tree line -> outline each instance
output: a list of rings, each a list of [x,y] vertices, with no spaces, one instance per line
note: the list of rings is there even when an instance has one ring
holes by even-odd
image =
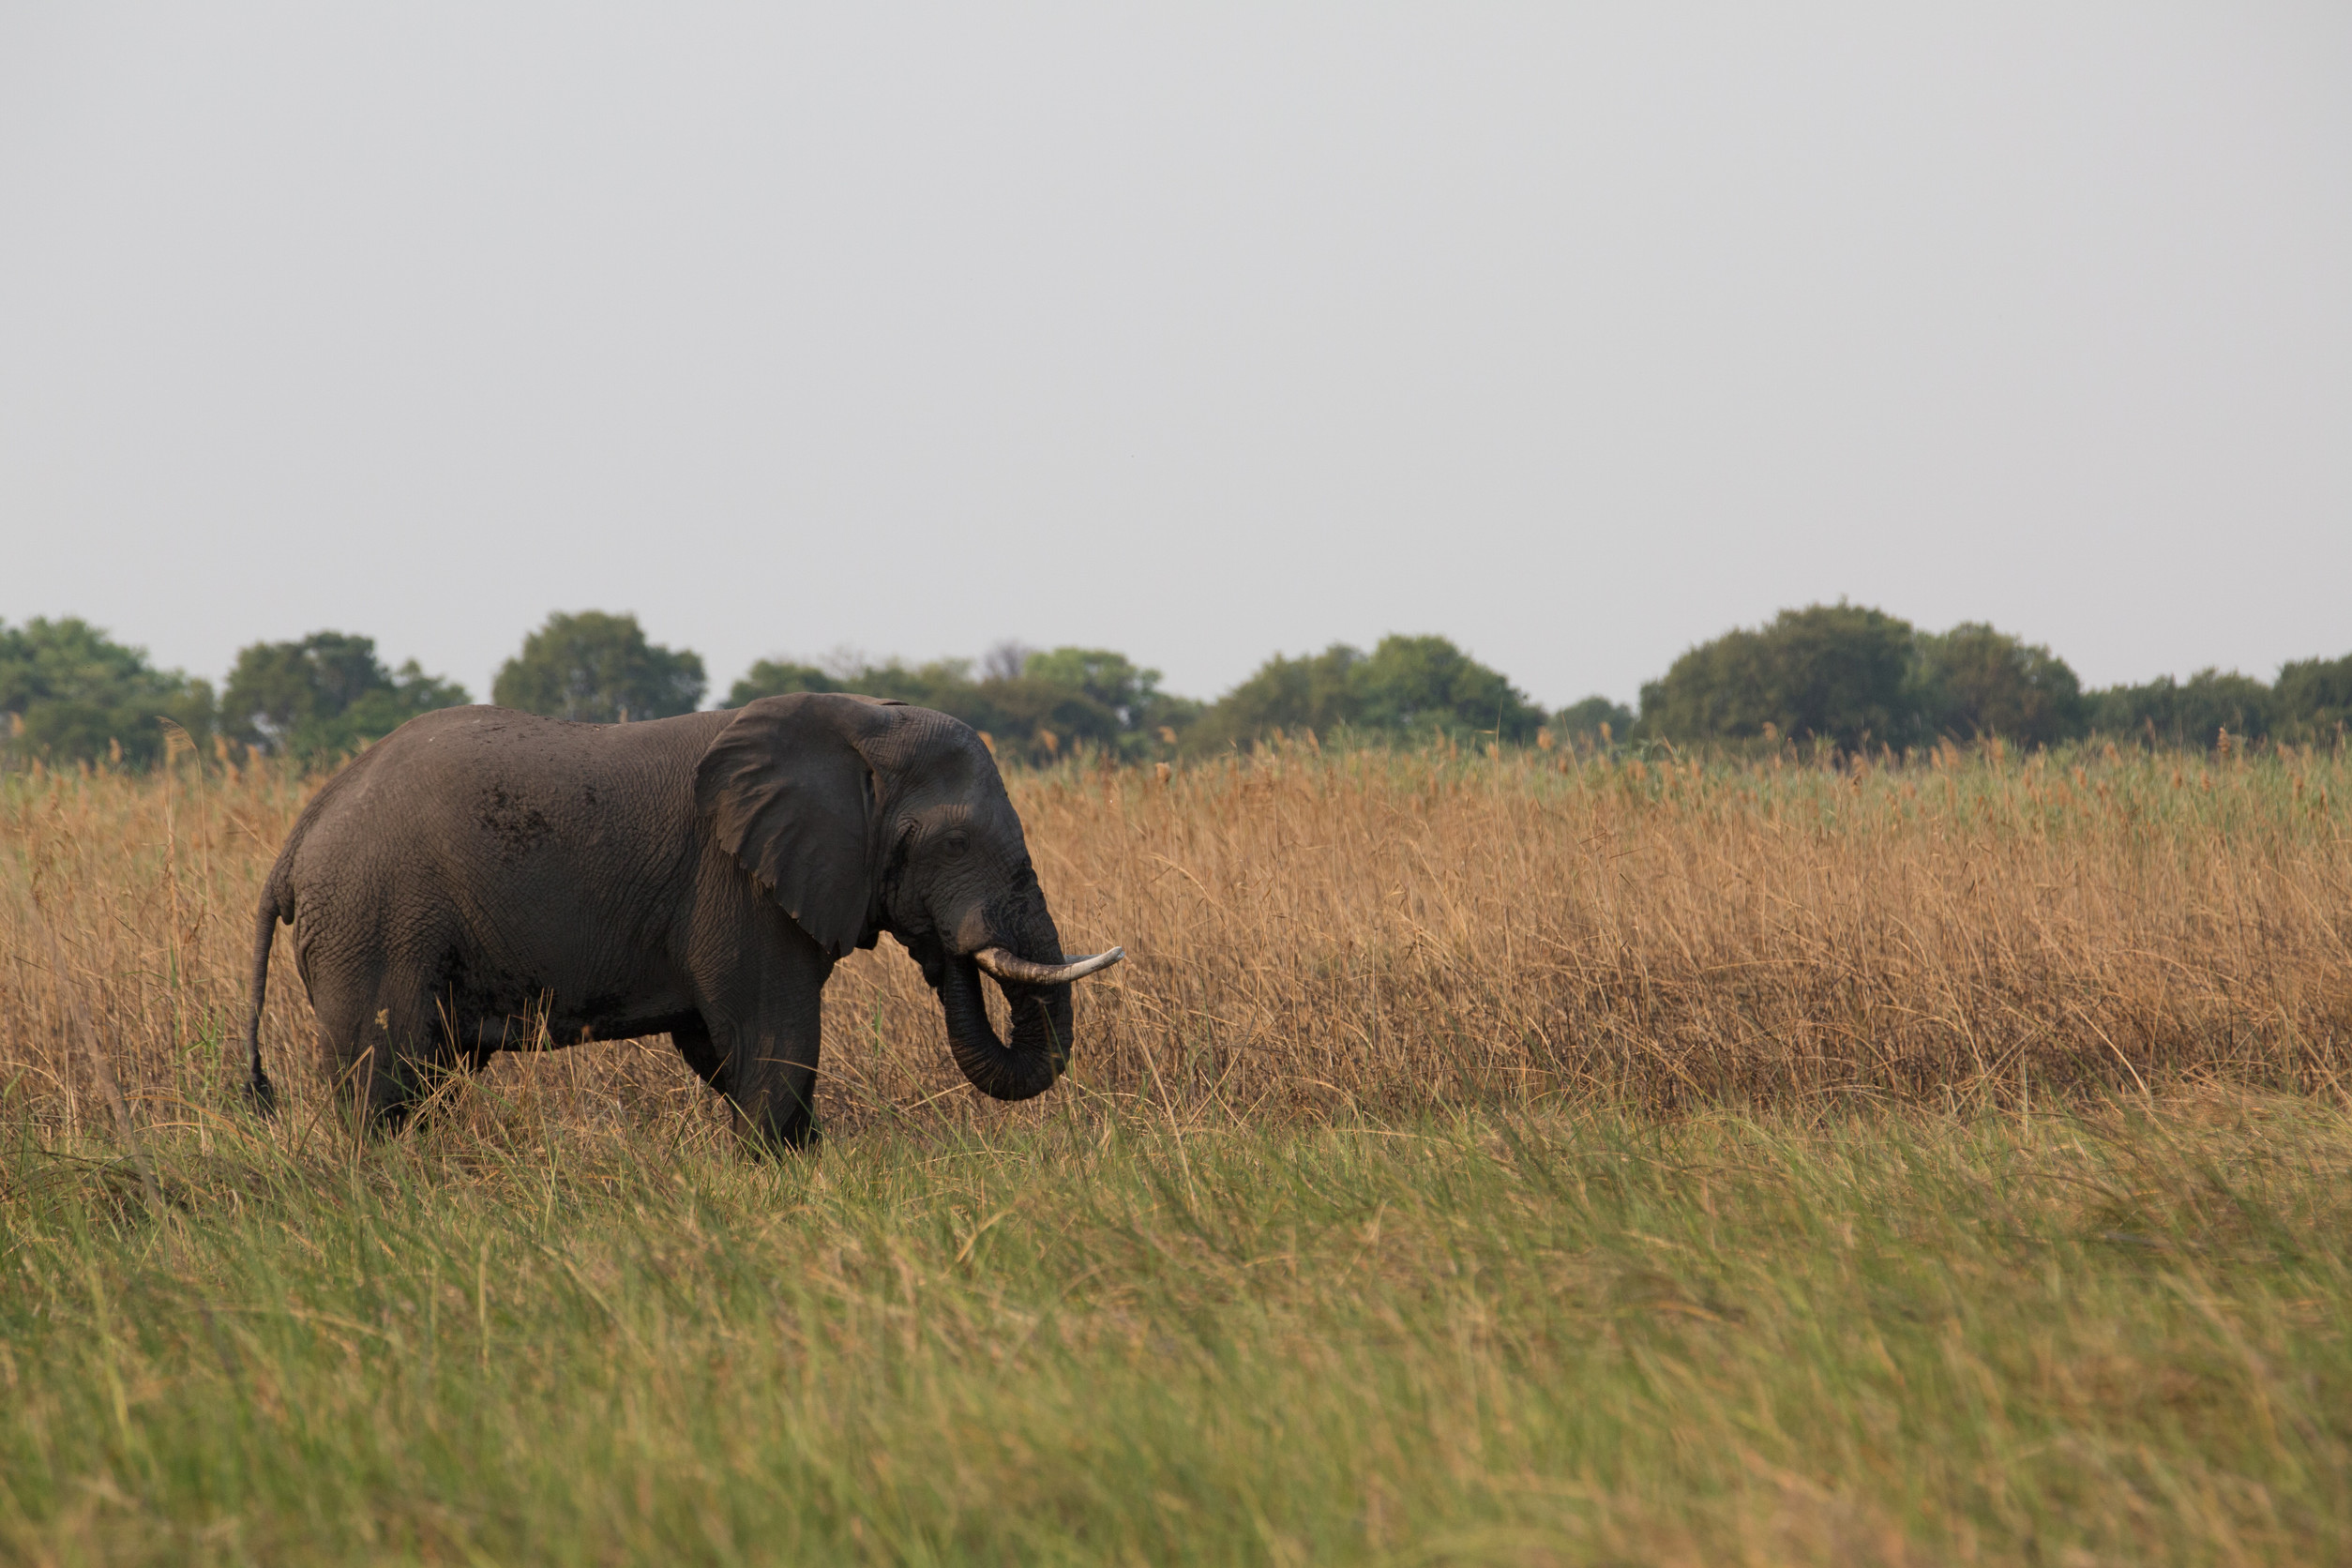
[[[2208,668],[2180,682],[2170,676],[2086,691],[2070,667],[2048,649],[1981,623],[1965,623],[1936,634],[1878,610],[1842,603],[1786,611],[1761,627],[1738,629],[1685,652],[1658,681],[1643,686],[1637,731],[1667,738],[1734,742],[1816,739],[1846,749],[1880,745],[1895,747],[1995,736],[2024,746],[2051,746],[2098,735],[2157,746],[2213,747],[2223,735],[2291,743],[2334,742],[2352,715],[2352,656],[2288,662],[2272,682]]]
[[[2102,736],[2156,746],[2211,747],[2223,737],[2333,744],[2352,718],[2352,655],[2286,663],[2272,682],[2216,670],[2089,691],[2051,650],[1978,622],[1931,633],[1877,609],[1842,603],[1793,610],[1693,647],[1640,691],[1638,712],[1596,695],[1553,713],[1442,636],[1386,636],[1368,652],[1343,643],[1295,656],[1278,654],[1214,702],[1164,692],[1160,673],[1111,650],[1003,644],[976,661],[761,660],[728,690],[726,706],[792,691],[843,691],[897,699],[949,712],[986,733],[1001,757],[1040,764],[1078,751],[1135,761],[1218,752],[1277,732],[1311,731],[1327,740],[1485,739],[1516,746],[1548,735],[1577,745],[1711,744],[1738,748],[1801,743],[1854,750],[1997,736],[2030,747]],[[171,725],[199,743],[324,762],[352,752],[421,713],[471,701],[465,687],[409,662],[387,668],[370,638],[335,630],[243,648],[222,686],[153,666],[144,652],[72,617],[0,626],[0,755],[14,763],[148,765],[163,753]],[[651,642],[633,615],[590,611],[551,615],[498,671],[490,696],[497,704],[574,720],[621,722],[694,712],[709,689],[700,656]]]

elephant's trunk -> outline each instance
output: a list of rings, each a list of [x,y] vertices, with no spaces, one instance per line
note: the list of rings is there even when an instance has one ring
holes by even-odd
[[[972,956],[947,956],[939,988],[953,1059],[970,1081],[985,1093],[1001,1100],[1017,1101],[1033,1097],[1050,1087],[1069,1062],[1073,1011],[1070,985],[1040,986],[998,982],[1008,1002],[1013,1022],[1011,1044],[1000,1041],[988,1018],[979,984],[980,968]]]

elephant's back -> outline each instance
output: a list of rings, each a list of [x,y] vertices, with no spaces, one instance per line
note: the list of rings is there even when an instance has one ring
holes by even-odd
[[[468,705],[436,710],[405,723],[361,756],[378,771],[480,773],[486,770],[510,772],[552,767],[638,773],[649,766],[683,766],[689,775],[701,751],[734,715],[716,710],[622,725],[575,722],[490,705]]]
[[[731,714],[700,714],[625,725],[577,724],[488,705],[439,710],[411,721],[361,754],[322,792],[297,850],[296,883],[317,891],[335,884],[384,897],[402,887],[428,898],[454,889],[475,897],[574,899],[623,893],[666,875],[694,852],[693,793],[696,761]]]

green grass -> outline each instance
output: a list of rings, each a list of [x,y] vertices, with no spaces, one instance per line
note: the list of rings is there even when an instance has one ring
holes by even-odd
[[[127,1169],[23,1147],[0,1158],[0,1558],[35,1562],[1410,1561],[1414,1562],[2322,1561],[2352,1558],[2352,1121],[2305,1101],[2207,1099],[2164,1109],[1960,1121],[1904,1112],[1835,1123],[1527,1116],[1387,1128],[1170,1130],[1074,1115],[1023,1134],[862,1133],[808,1160],[755,1166],[699,1135],[555,1129],[536,1147],[446,1128],[351,1156],[293,1140],[157,1147],[161,1219]]]

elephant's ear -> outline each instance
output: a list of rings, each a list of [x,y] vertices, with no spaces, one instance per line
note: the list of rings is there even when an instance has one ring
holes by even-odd
[[[863,747],[893,727],[897,706],[842,694],[799,693],[756,700],[746,705],[708,746],[696,768],[696,803],[722,849],[741,864],[808,935],[835,957],[842,957],[865,938],[876,899],[877,784]]]

